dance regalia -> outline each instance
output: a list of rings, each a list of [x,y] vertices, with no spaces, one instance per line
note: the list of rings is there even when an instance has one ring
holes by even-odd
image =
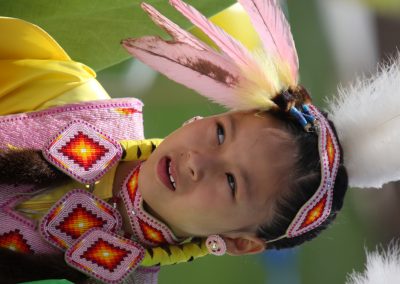
[[[75,147],[84,140],[100,154],[84,161],[88,168],[95,168],[99,161],[109,154],[109,164],[92,180],[85,183],[85,179],[71,180],[68,184],[49,189],[38,188],[32,185],[12,185],[0,184],[0,247],[7,248],[18,252],[38,254],[58,253],[75,245],[75,250],[69,250],[69,257],[65,257],[70,264],[76,261],[77,246],[92,238],[92,247],[86,245],[84,253],[101,249],[108,248],[113,256],[113,266],[101,259],[96,260],[86,255],[86,263],[77,263],[71,266],[107,283],[118,283],[131,274],[136,283],[157,283],[158,267],[139,268],[132,272],[144,257],[145,250],[140,237],[143,232],[135,232],[139,237],[134,242],[121,236],[121,217],[116,209],[104,201],[113,197],[112,186],[117,162],[121,155],[122,151],[113,156],[110,141],[114,141],[116,148],[121,147],[116,141],[135,141],[144,139],[142,117],[142,103],[135,98],[111,99],[101,86],[95,79],[95,73],[85,65],[72,61],[56,42],[46,33],[38,27],[18,19],[0,18],[0,42],[7,42],[7,46],[1,46],[0,78],[0,151],[10,149],[27,149],[42,150],[61,136],[66,138],[64,147]],[[162,231],[164,227],[148,214],[143,211],[141,197],[136,186],[136,192],[130,196],[136,199],[137,221],[160,230],[173,244],[175,239],[168,230]],[[129,176],[124,185],[128,194],[133,175],[138,176],[138,169]],[[77,163],[74,157],[66,157],[71,160],[70,176],[74,176],[74,168]],[[78,127],[72,136],[61,132],[70,131],[71,127]],[[69,207],[69,211],[59,211],[59,208]],[[94,190],[91,194],[87,189],[88,185]],[[85,230],[79,230],[80,225],[85,226]],[[84,218],[86,223],[77,224]],[[86,237],[82,239],[84,232]]]

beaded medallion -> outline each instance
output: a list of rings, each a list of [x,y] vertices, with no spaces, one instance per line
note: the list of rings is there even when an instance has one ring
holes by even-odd
[[[67,263],[71,266],[106,283],[119,283],[133,271],[143,259],[144,255],[144,248],[137,243],[106,231],[102,229],[95,228],[84,233],[66,252],[65,257]]]
[[[49,242],[55,246],[63,250],[68,248],[85,232],[93,228],[103,228],[108,231],[115,232],[120,229],[122,221],[121,216],[117,210],[107,203],[93,195],[83,190],[77,189],[66,194],[62,199],[58,201],[42,219],[40,225],[40,231],[43,237]]]
[[[33,188],[32,186],[27,186],[23,185],[19,186],[0,184],[0,218],[1,222],[0,231],[0,247],[21,253],[38,254],[50,254],[56,252],[56,249],[42,239],[39,233],[36,229],[36,222],[20,213],[15,210],[15,207],[22,202],[30,198]]]
[[[44,148],[43,155],[48,161],[70,176],[85,184],[91,184],[99,180],[115,163],[119,161],[122,155],[122,149],[119,143],[91,125],[83,121],[74,121],[65,128]]]

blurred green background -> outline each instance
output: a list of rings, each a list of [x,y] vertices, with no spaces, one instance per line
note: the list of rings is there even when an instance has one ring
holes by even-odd
[[[130,59],[118,45],[119,39],[146,34],[155,34],[160,32],[140,10],[138,1],[48,1],[2,0],[0,4],[0,11],[3,15],[20,17],[34,22],[41,26],[57,39],[73,59],[84,62],[98,71],[98,79],[109,93],[114,97],[136,96],[142,99],[145,104],[144,113],[146,137],[163,137],[178,127],[186,120],[196,115],[206,116],[224,111],[223,109],[208,102],[191,91],[155,73],[144,66]],[[398,234],[390,230],[390,225],[380,222],[379,212],[373,215],[362,215],[364,209],[358,206],[372,203],[377,199],[377,194],[354,189],[350,189],[342,211],[334,225],[315,240],[285,254],[267,251],[263,255],[239,257],[206,257],[190,263],[162,268],[159,284],[186,283],[234,284],[239,283],[294,284],[298,283],[313,284],[321,283],[330,284],[345,283],[346,275],[354,270],[361,270],[365,259],[364,249],[374,247],[377,243],[386,242]],[[286,1],[284,7],[290,21],[300,60],[301,83],[310,91],[316,104],[322,107],[325,105],[325,99],[335,93],[339,81],[343,82],[351,81],[355,77],[344,76],[340,69],[347,70],[355,65],[348,67],[341,66],[338,58],[337,43],[341,41],[351,47],[359,43],[360,31],[355,31],[355,37],[345,40],[332,37],[327,19],[332,21],[331,12],[336,7],[322,7],[318,0]],[[400,27],[397,13],[391,13],[390,17],[382,13],[383,9],[379,8],[379,15],[365,6],[369,20],[368,25],[373,27],[370,32],[375,48],[373,54],[365,56],[367,60],[373,61],[372,65],[395,50],[394,42],[399,42],[398,37],[390,34],[386,37],[380,37],[379,28],[387,31],[388,25]],[[188,1],[210,16],[234,2],[230,0],[203,0],[201,1]],[[189,28],[189,24],[168,8],[165,1],[149,1],[184,27]],[[373,67],[358,70],[366,72],[373,71]],[[385,45],[389,39],[393,42]]]

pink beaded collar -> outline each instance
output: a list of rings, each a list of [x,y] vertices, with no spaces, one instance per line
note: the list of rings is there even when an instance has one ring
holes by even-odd
[[[144,245],[152,247],[159,246],[167,243],[170,244],[177,244],[182,241],[175,236],[169,227],[145,211],[143,204],[143,199],[140,191],[138,188],[138,181],[141,165],[138,165],[128,176],[124,182],[120,194],[129,217],[130,223],[134,233],[134,237]]]

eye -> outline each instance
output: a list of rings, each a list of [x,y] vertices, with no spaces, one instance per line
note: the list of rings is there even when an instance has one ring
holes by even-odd
[[[228,186],[229,186],[232,192],[232,193],[233,198],[236,194],[236,183],[235,179],[233,175],[229,173],[226,174],[227,180]]]
[[[218,145],[224,144],[223,143],[225,139],[225,131],[222,125],[218,123],[217,126],[217,139]]]

